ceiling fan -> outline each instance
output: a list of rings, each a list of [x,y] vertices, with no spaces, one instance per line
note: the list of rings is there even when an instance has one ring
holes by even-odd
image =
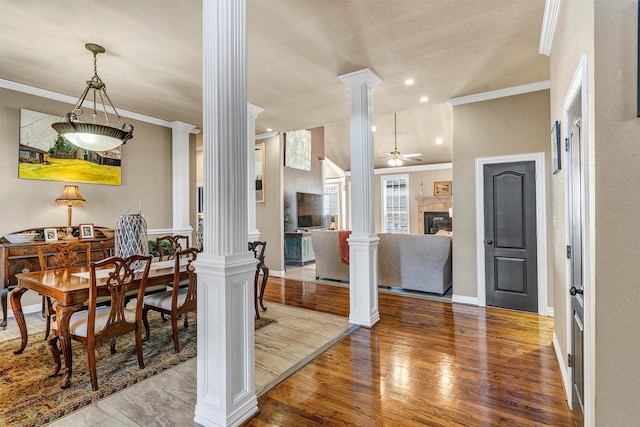
[[[402,154],[397,147],[397,140],[396,136],[397,132],[397,122],[396,113],[394,113],[394,150],[388,153],[381,153],[388,158],[387,163],[390,166],[401,166],[404,161],[413,161],[418,162],[423,159],[418,158],[423,155],[420,153]]]

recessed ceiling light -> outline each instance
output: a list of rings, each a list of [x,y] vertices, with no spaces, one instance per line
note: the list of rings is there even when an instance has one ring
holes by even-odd
[[[436,137],[435,143],[440,145],[441,144],[443,143],[443,139],[439,137],[437,139]]]
[[[424,103],[428,101],[430,99],[426,96],[422,96],[420,99],[420,102]]]
[[[414,84],[416,82],[412,79],[406,79],[404,83],[405,85],[410,86]]]
[[[267,128],[266,131],[269,132],[273,131],[273,129],[271,128]]]
[[[377,128],[376,126],[372,126],[372,132],[376,132]]]

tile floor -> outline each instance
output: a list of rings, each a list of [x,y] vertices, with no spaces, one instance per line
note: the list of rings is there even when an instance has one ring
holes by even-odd
[[[82,426],[193,426],[194,410],[196,399],[196,359],[192,359],[75,412],[50,424],[55,427]],[[256,352],[256,394],[260,396],[350,331],[347,318],[266,302],[268,310],[264,315],[276,319],[277,323],[269,325],[257,331],[255,336]],[[38,313],[25,315],[29,333],[44,331],[44,321]],[[0,341],[19,337],[19,330],[10,317],[7,329],[0,332]]]

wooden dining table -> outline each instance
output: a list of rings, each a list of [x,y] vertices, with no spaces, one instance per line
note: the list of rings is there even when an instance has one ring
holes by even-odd
[[[10,298],[11,306],[20,331],[21,341],[20,345],[14,350],[14,354],[19,354],[26,348],[28,340],[28,333],[21,302],[21,297],[26,291],[31,290],[57,301],[55,308],[61,348],[65,366],[64,375],[61,381],[61,388],[69,387],[72,375],[72,356],[70,330],[70,318],[73,313],[82,309],[88,300],[90,283],[89,274],[90,268],[83,266],[63,269],[56,269],[16,274],[18,281],[17,287],[11,291]],[[174,266],[174,260],[152,263],[147,282],[147,287],[171,282],[173,278]],[[109,296],[106,286],[106,278],[97,278],[98,296]],[[137,287],[141,280],[140,274],[133,282]]]

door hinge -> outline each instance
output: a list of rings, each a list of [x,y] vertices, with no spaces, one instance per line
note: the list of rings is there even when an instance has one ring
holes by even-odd
[[[570,142],[569,138],[565,138],[565,151],[568,152],[570,151]]]
[[[571,247],[572,246],[568,245],[566,247],[566,257],[567,259],[571,259],[572,251],[571,252]]]
[[[569,353],[568,356],[568,367],[573,367],[574,361],[574,357],[573,355]]]

